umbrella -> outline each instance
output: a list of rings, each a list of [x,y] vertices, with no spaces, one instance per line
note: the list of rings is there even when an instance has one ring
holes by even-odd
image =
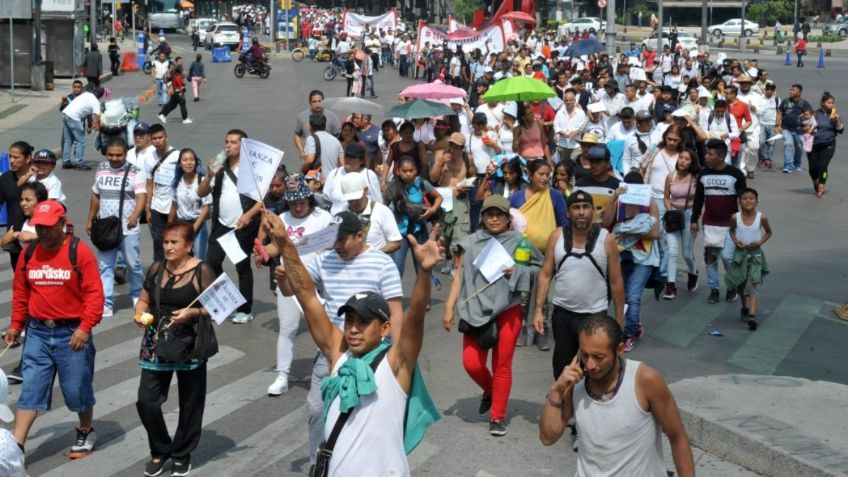
[[[556,93],[546,84],[542,81],[531,77],[517,76],[497,81],[487,92],[482,98],[486,101],[527,101],[547,99],[556,96]]]
[[[527,23],[535,25],[537,23],[535,18],[526,13],[522,11],[512,11],[501,16],[501,18],[512,20],[521,23]]]
[[[380,116],[384,113],[382,106],[374,102],[358,97],[336,97],[332,98],[327,98],[322,101],[322,106],[335,112],[344,115],[355,113],[368,114],[376,116]]]
[[[421,83],[406,88],[398,94],[401,96],[418,99],[434,100],[459,98],[460,97],[464,98],[468,95],[465,90],[449,85],[441,83]]]
[[[570,57],[579,57],[583,55],[589,55],[606,51],[606,49],[602,43],[593,39],[584,39],[576,42],[569,46],[563,56]]]
[[[395,106],[385,113],[387,117],[410,119],[427,118],[448,115],[456,115],[456,112],[452,110],[449,106],[439,103],[420,99],[416,99],[405,103]]]
[[[180,3],[181,8],[194,8],[194,4],[190,1],[186,0],[181,0]]]

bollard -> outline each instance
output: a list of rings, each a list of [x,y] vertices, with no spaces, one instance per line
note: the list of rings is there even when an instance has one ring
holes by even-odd
[[[7,152],[2,152],[0,155],[0,173],[5,172],[10,170],[9,155]],[[3,226],[9,225],[7,223],[7,205],[5,202],[0,209],[0,225]]]
[[[783,47],[779,45],[778,44],[776,54],[780,55],[784,53]]]
[[[825,55],[826,57],[830,57],[831,55],[831,51],[830,49],[826,49],[825,51]]]
[[[818,48],[822,48],[822,43],[820,39],[817,43],[816,47]]]
[[[785,54],[785,61],[784,65],[789,66],[791,66],[791,55],[789,51],[787,50]]]
[[[144,39],[144,33],[141,31],[139,31],[137,38],[138,58],[137,56],[138,66],[141,71],[144,65],[145,60]]]
[[[276,43],[275,41],[276,53],[280,53],[281,51],[281,42],[277,41]]]
[[[819,55],[817,68],[825,68],[824,54],[824,50],[820,48],[819,51]]]
[[[755,54],[759,54],[759,47],[755,46],[754,48],[753,46],[753,53]]]

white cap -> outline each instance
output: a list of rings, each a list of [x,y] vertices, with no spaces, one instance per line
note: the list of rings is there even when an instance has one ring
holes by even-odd
[[[464,99],[460,97],[458,98],[454,98],[450,99],[450,104],[452,105],[456,104],[457,105],[464,105]]]
[[[517,103],[513,101],[510,101],[505,104],[503,109],[503,113],[512,116],[513,118],[517,118]]]
[[[704,98],[709,98],[710,96],[710,92],[703,86],[699,86],[698,89],[698,97],[699,99]]]
[[[344,201],[348,201],[361,199],[367,186],[365,175],[357,172],[352,172],[345,174],[341,181],[341,189]]]
[[[493,72],[493,68],[490,66],[485,66],[483,72],[486,73],[491,73]]]
[[[684,117],[684,118],[689,116],[689,112],[684,108],[680,108],[672,112],[672,117]]]
[[[14,419],[14,415],[7,403],[9,393],[8,382],[7,378],[4,372],[0,368],[0,420],[7,422],[12,422]]]

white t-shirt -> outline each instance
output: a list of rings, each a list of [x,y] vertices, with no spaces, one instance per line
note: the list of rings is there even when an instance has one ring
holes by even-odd
[[[322,230],[330,225],[333,219],[332,215],[323,209],[315,207],[312,212],[305,217],[301,218],[294,218],[289,210],[279,215],[285,225],[287,233],[294,243],[297,243],[302,237]],[[315,252],[301,256],[301,261],[306,264],[314,258]]]
[[[151,202],[151,209],[162,214],[169,214],[174,195],[173,183],[178,165],[178,161],[179,153],[177,149],[173,148],[166,153],[164,159],[151,177],[151,173],[156,165],[160,161],[160,157],[155,148],[149,156],[145,167],[147,180],[153,180],[153,196]]]
[[[47,177],[38,181],[46,188],[48,195],[48,199],[54,199],[64,204],[66,198],[62,188],[62,184],[60,180],[56,175],[55,172],[51,172]],[[37,180],[34,174],[27,182],[34,182]]]
[[[491,108],[488,103],[483,103],[476,108],[475,113],[482,113],[486,114],[487,120],[487,127],[491,129],[495,129],[502,123],[503,117],[503,111],[504,105],[500,103]]]
[[[62,112],[66,116],[73,120],[80,121],[84,118],[92,114],[99,115],[101,110],[100,102],[95,95],[89,92],[84,92],[73,99]]]
[[[221,194],[218,205],[218,220],[221,225],[230,228],[234,228],[239,218],[243,213],[240,195],[237,190],[237,186],[225,171],[222,175]],[[239,163],[232,170],[234,176],[238,179]],[[214,177],[209,184],[214,188],[216,184],[217,177]],[[229,167],[226,162],[223,167]]]
[[[152,62],[155,73],[155,78],[161,80],[167,72],[170,64],[168,60],[161,62],[157,59]]]
[[[145,178],[147,178],[148,172],[145,166],[149,163],[155,149],[152,144],[142,151],[138,151],[138,147],[133,147],[127,151],[127,162],[128,162],[138,168]]]
[[[99,208],[97,216],[102,218],[119,216],[120,192],[127,164],[117,169],[113,168],[108,161],[104,161],[99,164],[95,173],[95,180],[91,191],[99,197]],[[139,235],[140,227],[138,221],[133,229],[129,229],[127,225],[130,216],[136,208],[136,201],[138,194],[146,194],[146,178],[136,167],[130,164],[124,191],[123,213],[121,216],[124,235]]]
[[[484,145],[482,137],[471,134],[470,139],[468,143],[467,150],[472,157],[476,171],[480,174],[485,172],[490,163],[492,158],[495,154],[495,149]],[[497,143],[497,137],[493,134],[484,132],[483,135],[487,136],[493,143]]]
[[[452,76],[459,76],[461,68],[461,63],[460,59],[455,55],[450,61],[449,66],[449,74]]]
[[[383,248],[387,243],[401,240],[402,238],[397,225],[397,221],[392,211],[382,203],[371,200],[364,210],[358,216],[361,220],[366,219],[369,221],[368,232],[365,238],[366,243],[371,249],[379,250]],[[341,210],[350,210],[348,204]]]
[[[325,131],[318,131],[314,134],[319,137],[321,148],[321,158],[316,157],[315,160],[320,162],[322,172],[327,173],[338,167],[339,158],[343,153],[342,145],[338,139]],[[305,154],[316,154],[316,148],[315,141],[311,134],[306,137],[304,148]]]
[[[185,221],[191,220],[195,220],[200,216],[203,206],[212,204],[212,195],[208,194],[202,198],[199,197],[197,191],[200,180],[200,176],[196,176],[193,182],[187,185],[184,179],[180,180],[176,188],[174,200],[177,206],[177,219]]]

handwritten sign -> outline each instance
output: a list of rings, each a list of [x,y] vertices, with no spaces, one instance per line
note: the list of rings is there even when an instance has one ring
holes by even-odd
[[[650,184],[626,184],[626,192],[619,197],[619,201],[622,203],[635,205],[646,206],[650,205],[651,199],[651,188]]]
[[[222,274],[197,298],[201,304],[209,313],[212,319],[219,325],[223,323],[230,314],[247,301],[237,287],[229,278],[227,274]]]
[[[272,179],[283,157],[284,152],[259,141],[243,138],[241,142],[240,157],[240,165],[238,173],[238,192],[257,201],[262,202]]]

